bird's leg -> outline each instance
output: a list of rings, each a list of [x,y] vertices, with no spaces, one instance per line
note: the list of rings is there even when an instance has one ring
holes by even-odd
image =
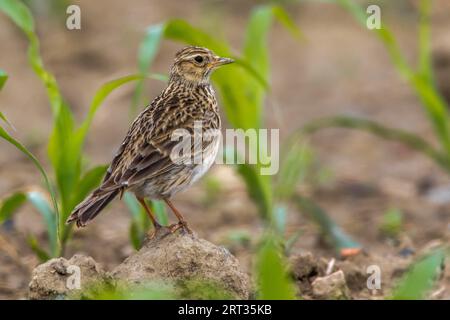
[[[142,206],[143,206],[149,217],[155,230],[153,234],[149,237],[153,237],[162,226],[160,225],[152,213],[150,208],[149,208],[147,204],[143,198],[136,197],[136,198]]]
[[[164,200],[166,203],[171,209],[178,219],[179,220],[177,224],[172,224],[174,225],[169,226],[169,228],[172,233],[181,228],[188,232],[188,233],[192,234],[192,230],[188,227],[187,223],[182,215],[174,206],[169,199],[164,199]]]

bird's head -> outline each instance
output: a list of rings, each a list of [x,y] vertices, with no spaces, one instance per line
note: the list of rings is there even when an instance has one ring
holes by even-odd
[[[228,64],[233,62],[233,59],[220,57],[216,55],[210,50],[206,48],[193,46],[188,46],[177,52],[174,62],[170,72],[170,81],[181,81],[191,85],[197,85],[206,84],[209,82],[209,78],[213,70],[223,65]]]

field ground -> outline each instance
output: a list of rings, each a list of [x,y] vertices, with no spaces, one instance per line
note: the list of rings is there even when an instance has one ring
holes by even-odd
[[[378,263],[384,272],[383,285],[390,286],[414,256],[439,242],[448,242],[450,234],[450,202],[435,198],[439,189],[448,196],[450,185],[449,176],[430,160],[399,144],[384,141],[361,132],[337,129],[331,129],[313,135],[311,142],[323,166],[332,172],[333,180],[322,186],[301,186],[318,203],[353,237],[364,245],[365,253],[349,262],[361,267]],[[346,113],[365,117],[420,134],[424,138],[432,139],[432,130],[425,118],[418,100],[394,70],[382,45],[371,35],[356,24],[348,14],[330,5],[309,3],[294,7],[290,11],[307,38],[299,44],[279,25],[273,31],[270,42],[272,63],[272,88],[267,105],[267,122],[269,127],[280,128],[283,137],[302,125],[320,116]],[[40,17],[37,21],[45,64],[54,72],[63,92],[80,118],[85,113],[94,90],[107,80],[135,72],[137,47],[146,27],[170,17],[182,17],[198,25],[209,25],[203,14],[214,5],[206,1],[157,1],[136,0],[129,4],[116,0],[108,2],[107,11],[101,1],[76,1],[82,8],[82,31],[67,31],[60,20]],[[214,168],[209,174],[222,183],[215,202],[209,203],[206,183],[202,182],[173,199],[198,234],[211,242],[227,246],[238,258],[247,272],[251,273],[253,240],[246,244],[230,243],[230,233],[246,232],[255,240],[262,231],[262,225],[255,208],[248,198],[243,185],[231,168],[221,165]],[[50,109],[42,86],[27,64],[25,52],[26,43],[17,29],[2,16],[0,20],[0,38],[3,44],[0,65],[11,76],[0,96],[1,109],[18,130],[14,134],[44,160],[45,156],[45,138],[51,127]],[[45,229],[37,212],[27,205],[15,216],[13,229],[0,228],[0,299],[24,298],[32,269],[38,262],[26,244],[25,236],[29,231],[44,240]],[[75,239],[67,250],[66,257],[78,252],[90,255],[108,268],[117,265],[133,250],[128,239],[129,216],[123,203],[117,200],[88,227],[75,233]],[[112,96],[100,110],[92,128],[87,147],[91,163],[98,164],[108,162],[129,126],[128,112],[134,87],[128,86]],[[15,190],[39,185],[40,177],[30,162],[6,143],[0,143],[0,197]],[[308,251],[329,261],[335,253],[319,241],[319,229],[292,205],[289,209],[288,234],[301,229],[302,234],[292,254]],[[223,25],[235,48],[239,48],[243,27],[252,1],[214,1],[216,15],[221,15]],[[416,21],[412,10],[391,5],[388,18],[410,59],[415,59]],[[450,38],[448,38],[450,7],[446,1],[437,1],[441,9],[433,15],[433,48],[450,53]],[[381,235],[379,227],[383,213],[394,206],[404,213],[404,223],[400,238],[394,241]],[[165,73],[179,45],[165,40],[155,62],[154,71]],[[434,298],[450,298],[450,274],[448,269],[435,289]],[[147,81],[148,97],[154,97],[164,86],[159,81]],[[352,291],[354,298],[369,297],[367,289]],[[375,297],[381,298],[388,290]]]

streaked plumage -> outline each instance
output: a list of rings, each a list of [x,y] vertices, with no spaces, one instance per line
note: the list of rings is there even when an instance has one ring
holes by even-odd
[[[193,151],[198,149],[202,152],[204,161],[200,164],[186,164],[172,161],[170,155],[174,146],[180,142],[171,140],[172,133],[178,129],[187,129],[192,135],[195,121],[201,121],[203,133],[211,129],[220,129],[221,123],[214,91],[209,81],[209,77],[213,69],[221,65],[232,62],[232,59],[220,58],[207,49],[198,47],[186,47],[177,53],[170,74],[168,86],[162,92],[133,122],[123,142],[112,161],[101,186],[76,207],[67,221],[68,223],[76,221],[77,226],[84,226],[90,221],[113,199],[126,190],[134,192],[139,201],[146,207],[143,198],[158,199],[164,199],[176,214],[180,221],[176,228],[181,227],[187,227],[182,217],[171,204],[168,199],[176,193],[185,189],[202,176],[209,168],[213,162],[219,148],[219,136],[203,140],[201,148],[192,147]],[[155,226],[160,227],[147,207],[146,209]]]

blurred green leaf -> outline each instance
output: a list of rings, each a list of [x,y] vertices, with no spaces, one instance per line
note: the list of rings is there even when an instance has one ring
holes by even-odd
[[[34,21],[30,11],[22,2],[15,0],[4,0],[0,2],[0,11],[3,11],[24,33],[27,37],[29,42],[28,53],[28,59],[35,72],[43,83],[47,91],[52,108],[53,114],[57,114],[62,103],[62,99],[59,88],[53,75],[45,69],[39,52],[39,41],[34,29]]]
[[[292,34],[294,38],[299,39],[304,38],[304,36],[299,28],[296,24],[291,18],[288,13],[283,7],[277,5],[273,5],[275,6],[272,6],[272,11],[277,20]]]
[[[33,251],[41,262],[44,262],[50,259],[50,255],[40,246],[37,239],[32,235],[28,235],[27,238],[27,242],[32,251]]]
[[[258,253],[257,271],[256,269],[258,288],[258,299],[267,300],[291,300],[296,299],[295,291],[295,286],[286,269],[287,264],[282,255],[282,251],[277,244],[274,238],[270,237],[267,237]]]
[[[342,255],[342,250],[355,248],[356,249],[362,248],[362,246],[354,240],[341,229],[329,216],[326,212],[311,200],[301,196],[296,195],[295,198],[296,202],[300,209],[309,215],[318,225],[320,227],[324,237],[328,244],[335,248],[336,252],[340,255]]]
[[[373,30],[386,48],[394,65],[399,72],[409,83],[420,99],[426,113],[445,153],[446,161],[450,163],[450,115],[448,106],[434,85],[431,69],[430,52],[430,39],[429,24],[430,4],[430,0],[421,0],[420,6],[419,41],[419,69],[417,72],[409,65],[405,56],[401,51],[397,42],[391,31],[383,23],[381,28]],[[351,0],[336,0],[346,9],[366,28],[366,14],[362,7]]]
[[[229,55],[230,51],[226,43],[207,33],[199,29],[194,27],[187,22],[183,20],[179,19],[173,19],[166,22],[164,30],[164,36],[165,38],[183,42],[198,46],[203,46],[209,48],[217,54],[223,56]]]
[[[14,129],[12,125],[6,117],[1,111],[0,113],[0,119],[2,120],[12,128]]]
[[[96,92],[91,102],[87,116],[78,130],[77,135],[79,135],[78,140],[83,142],[89,129],[96,112],[105,99],[116,89],[132,81],[141,80],[145,77],[139,74],[133,74],[109,81],[101,86]]]
[[[281,235],[285,235],[284,234],[286,230],[287,214],[287,209],[284,205],[278,204],[274,206],[274,215],[273,213],[274,219],[273,218],[276,231]]]
[[[414,264],[403,278],[399,284],[394,290],[392,299],[399,300],[417,300],[424,299],[428,290],[430,290],[434,283],[437,279],[439,272],[444,260],[444,252],[441,248],[431,253]]]
[[[2,0],[0,3],[0,10],[1,10],[10,17],[11,20],[26,33],[30,33],[34,32],[34,23],[33,18],[30,12],[26,6],[21,2],[17,0]]]
[[[257,167],[246,164],[242,164],[237,166],[237,170],[244,180],[246,184],[247,190],[250,196],[258,206],[261,214],[264,218],[270,221],[271,219],[273,205],[272,200],[272,192],[270,180],[270,176],[262,176],[258,171]]]
[[[310,122],[304,126],[301,130],[304,133],[313,133],[323,128],[338,127],[363,130],[385,139],[397,141],[417,151],[422,153],[431,158],[445,170],[450,171],[450,164],[445,156],[440,151],[435,149],[432,145],[416,134],[410,133],[403,130],[387,127],[370,120],[346,116],[335,116],[315,120]]]
[[[132,220],[130,224],[129,231],[130,242],[135,250],[139,250],[141,248],[142,240],[143,242],[142,236],[142,232],[141,232],[138,224],[133,220]]]
[[[161,225],[168,225],[169,222],[168,217],[166,210],[166,208],[164,202],[159,200],[152,200],[151,203],[151,207],[156,217],[156,218]]]
[[[200,280],[194,279],[185,280],[180,286],[181,289],[177,299],[209,300],[227,300],[236,299],[235,295],[225,289],[222,283],[210,281]]]
[[[147,75],[159,48],[159,45],[164,32],[165,24],[159,24],[148,27],[144,37],[140,44],[138,54],[138,67],[139,73],[143,75]],[[143,80],[139,80],[136,86],[135,92],[133,98],[131,113],[134,114],[137,108],[140,103],[144,84]]]
[[[288,238],[285,243],[285,254],[288,256],[291,252],[294,246],[300,238],[302,231],[300,230],[298,230]]]
[[[12,217],[13,213],[26,201],[26,195],[22,192],[17,192],[3,199],[0,203],[0,224],[1,224]]]
[[[146,212],[139,203],[133,194],[126,191],[123,198],[128,209],[131,214],[131,220],[129,232],[131,242],[134,248],[137,250],[140,248],[150,227],[150,222]]]
[[[434,81],[432,66],[431,57],[430,42],[431,38],[430,31],[430,22],[429,24],[431,5],[431,0],[420,0],[419,11],[420,15],[419,20],[419,65],[418,69],[420,74],[424,80],[428,83],[433,83]]]
[[[8,76],[5,71],[4,71],[0,69],[0,91],[3,88],[8,78]]]
[[[307,172],[311,171],[311,166],[312,166],[314,157],[311,148],[305,143],[300,143],[297,141],[292,141],[285,143],[284,148],[288,150],[282,154],[283,161],[280,166],[280,170],[276,178],[276,182],[274,185],[274,192],[278,201],[283,200],[287,200],[291,198],[297,187],[305,177]]]
[[[106,283],[94,283],[80,293],[74,293],[74,295],[68,297],[69,299],[84,300],[159,300],[176,299],[176,294],[173,289],[173,286],[169,283],[164,283],[156,281],[144,283],[132,287],[119,283],[119,285],[114,285],[108,282]]]
[[[55,212],[58,212],[58,208],[52,187],[51,186],[48,178],[46,173],[44,169],[40,163],[34,155],[30,152],[18,141],[11,136],[0,126],[0,137],[1,137],[13,145],[29,158],[32,162],[38,169],[42,175],[45,181],[46,186],[51,196],[52,202]]]
[[[45,222],[51,251],[51,256],[53,257],[57,256],[58,252],[58,247],[57,224],[57,217],[54,212],[49,205],[45,197],[42,193],[36,191],[32,191],[27,193],[27,197],[28,199],[43,217]]]
[[[380,226],[380,231],[386,235],[392,237],[394,237],[398,235],[402,228],[403,218],[402,212],[399,210],[395,208],[391,208],[384,213]]]

